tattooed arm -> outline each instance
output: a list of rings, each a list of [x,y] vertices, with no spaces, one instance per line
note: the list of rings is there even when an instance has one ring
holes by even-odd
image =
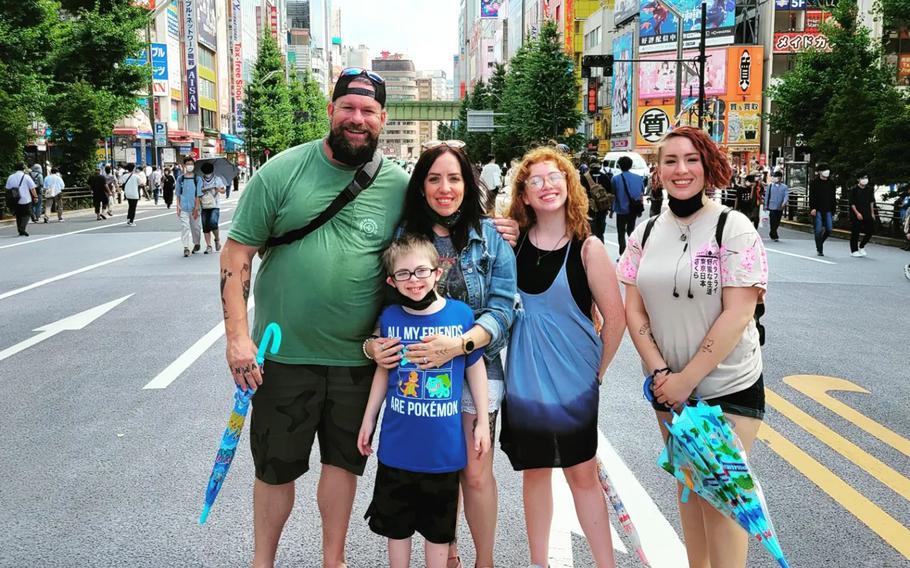
[[[652,370],[665,368],[667,365],[660,351],[651,331],[651,326],[649,317],[640,294],[636,286],[626,284],[625,309],[626,321],[631,338],[649,374]]]
[[[227,345],[226,356],[228,365],[236,384],[245,389],[258,387],[262,382],[262,373],[256,362],[257,347],[250,337],[247,306],[251,288],[251,268],[253,258],[257,251],[256,247],[244,245],[229,238],[222,251],[220,259],[220,284]]]

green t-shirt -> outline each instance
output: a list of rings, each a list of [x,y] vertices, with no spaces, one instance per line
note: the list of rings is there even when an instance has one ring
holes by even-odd
[[[271,248],[259,268],[254,285],[255,313],[252,335],[258,340],[269,322],[277,322],[282,328],[282,340],[279,353],[268,358],[282,363],[339,366],[355,366],[369,363],[362,353],[362,341],[373,332],[382,303],[384,281],[380,255],[390,244],[403,212],[408,176],[401,168],[386,160],[373,184],[316,231],[296,242]],[[236,209],[229,238],[246,245],[260,247],[267,239],[302,227],[322,212],[352,179],[355,169],[341,168],[331,163],[324,154],[323,140],[316,140],[284,151],[263,165],[246,187]]]

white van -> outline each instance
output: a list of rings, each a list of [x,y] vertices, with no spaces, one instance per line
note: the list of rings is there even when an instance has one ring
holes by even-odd
[[[621,171],[617,163],[618,159],[623,156],[629,156],[632,160],[632,166],[629,171],[639,175],[646,179],[649,177],[650,171],[647,163],[641,155],[635,152],[626,151],[608,152],[603,159],[602,173],[609,171],[613,176],[618,175]]]

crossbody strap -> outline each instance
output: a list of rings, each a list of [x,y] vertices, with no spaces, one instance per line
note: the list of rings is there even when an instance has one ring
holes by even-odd
[[[304,238],[327,222],[373,183],[378,175],[382,165],[382,156],[379,152],[375,152],[371,160],[357,169],[351,182],[339,193],[325,210],[303,227],[288,232],[277,237],[269,238],[266,243],[266,247],[271,247],[289,244]]]

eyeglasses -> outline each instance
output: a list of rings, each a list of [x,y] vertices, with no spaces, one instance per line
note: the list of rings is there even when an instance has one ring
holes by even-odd
[[[529,177],[525,181],[525,185],[530,188],[538,191],[544,188],[545,179],[547,180],[553,185],[563,182],[566,178],[566,173],[559,171],[553,171],[543,176],[537,175]]]
[[[384,84],[385,80],[381,76],[374,72],[360,67],[349,67],[341,71],[341,76],[353,77],[360,76],[365,76],[372,81],[379,84]]]
[[[445,146],[452,149],[460,149],[465,147],[466,143],[460,140],[456,140],[432,140],[424,142],[421,146],[423,150],[430,150],[436,148],[440,146]]]
[[[392,277],[395,281],[402,282],[410,280],[412,275],[417,277],[417,278],[422,280],[430,277],[436,268],[422,266],[412,271],[405,269],[399,270],[393,273]]]

